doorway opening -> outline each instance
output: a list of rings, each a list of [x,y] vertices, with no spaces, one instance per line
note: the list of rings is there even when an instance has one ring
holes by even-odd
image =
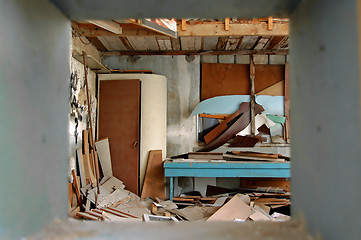
[[[256,19],[227,18],[223,19],[157,19],[97,21],[72,21],[72,41],[70,115],[70,145],[69,186],[69,210],[72,216],[86,219],[107,220],[172,221],[189,221],[208,219],[233,221],[287,219],[290,214],[290,169],[289,98],[288,19],[268,17]],[[235,207],[231,204],[236,204],[235,216],[222,214],[221,208]],[[93,132],[89,134],[89,119],[91,119]],[[89,97],[87,95],[85,75],[88,81]],[[91,112],[86,108],[90,102]]]

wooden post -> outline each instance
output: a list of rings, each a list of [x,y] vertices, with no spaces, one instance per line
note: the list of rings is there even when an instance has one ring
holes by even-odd
[[[97,191],[98,195],[100,193],[99,186],[99,168],[98,163],[96,160],[97,158],[95,157],[96,155],[94,148],[93,128],[92,127],[91,108],[90,104],[89,89],[87,75],[86,59],[85,58],[86,54],[83,50],[83,59],[84,69],[86,88],[87,97],[87,101],[89,120],[89,125],[90,133],[89,131],[90,148],[91,154],[93,158],[92,159],[94,162],[93,166],[95,167],[95,173],[96,181]],[[97,195],[96,198],[97,200]]]
[[[285,139],[287,143],[290,143],[290,118],[289,113],[290,109],[289,94],[289,63],[286,63],[285,66],[285,99],[284,97],[285,105],[285,115],[286,119],[285,128]]]
[[[255,78],[255,67],[253,57],[253,55],[250,55],[250,90],[251,100],[250,104],[251,112],[251,132],[252,136],[255,136],[255,97],[255,88],[254,84]]]

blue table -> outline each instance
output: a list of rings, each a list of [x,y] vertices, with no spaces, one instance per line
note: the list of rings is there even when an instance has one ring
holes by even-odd
[[[170,200],[173,201],[174,189],[174,177],[263,177],[286,178],[290,178],[290,162],[262,162],[246,161],[208,162],[199,162],[165,161],[163,165],[165,172],[165,177],[170,177]]]

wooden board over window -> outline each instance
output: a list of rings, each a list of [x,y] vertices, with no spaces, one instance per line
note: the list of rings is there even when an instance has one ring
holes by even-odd
[[[229,95],[250,95],[249,64],[230,64],[208,63],[203,63],[202,66],[201,99],[202,100],[218,96]],[[255,93],[263,91],[271,87],[273,94],[271,95],[284,95],[284,84],[276,84],[284,80],[284,65],[256,65],[255,80]],[[276,88],[282,88],[280,89],[275,89]]]
[[[249,69],[249,64],[229,64],[207,63],[203,63],[202,66],[201,98],[202,101],[206,99],[224,95],[250,95]]]

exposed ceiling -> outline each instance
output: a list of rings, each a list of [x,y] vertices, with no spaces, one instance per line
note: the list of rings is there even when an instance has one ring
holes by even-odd
[[[193,54],[288,54],[288,34],[289,32],[288,19],[274,18],[273,17],[260,19],[230,19],[228,18],[220,20],[216,19],[189,19],[177,20],[177,38],[170,37],[161,33],[147,28],[141,25],[141,21],[132,19],[124,20],[100,21],[82,21],[72,22],[73,31],[73,35],[80,38],[83,42],[90,42],[104,55],[168,55]]]

